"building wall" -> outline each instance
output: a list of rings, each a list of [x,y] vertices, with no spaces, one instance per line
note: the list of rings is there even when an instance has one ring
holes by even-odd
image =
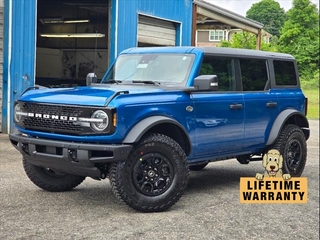
[[[2,117],[3,121],[2,128],[2,132],[13,132],[14,128],[12,119],[13,103],[27,87],[34,86],[35,72],[36,34],[36,7],[37,1],[25,0],[0,0],[4,1],[5,9],[5,15],[4,36],[5,36],[3,48],[4,55],[3,74],[4,81],[2,96],[4,105],[2,109]],[[109,52],[110,50],[109,63],[113,62],[116,56],[123,50],[127,48],[137,46],[137,36],[138,14],[143,14],[171,21],[177,23],[177,34],[178,36],[176,45],[191,45],[192,17],[192,0],[141,0],[137,1],[117,0],[110,0],[111,13],[109,18],[110,25]]]
[[[221,42],[219,41],[210,41],[209,38],[209,31],[211,30],[197,30],[196,46],[203,47],[217,47],[221,45]]]
[[[113,20],[111,24],[111,29],[110,33],[111,37],[110,56],[110,62],[113,62],[116,56],[124,49],[137,46],[137,36],[138,14],[140,14],[152,16],[177,23],[177,29],[178,41],[175,45],[182,46],[191,45],[192,23],[192,0],[149,0],[130,1],[122,0],[112,0],[111,3],[112,11],[111,15]]]
[[[24,90],[29,87],[34,86],[35,69],[36,25],[36,1],[24,0],[15,1],[9,0],[4,0],[5,9],[4,10],[4,36],[5,36],[3,48],[3,79],[5,80],[3,84],[3,96],[2,130],[4,133],[13,132],[14,128],[13,123],[13,113],[12,115],[14,101],[17,100]]]
[[[221,46],[221,41],[210,41],[209,38],[209,33],[211,29],[200,29],[202,30],[197,30],[197,33],[196,46],[204,47],[207,46],[216,47]],[[235,33],[243,32],[243,30],[241,29],[232,29],[230,30],[225,30],[225,33],[226,41],[231,41]],[[262,31],[262,38],[263,42],[268,43],[270,42],[270,38],[273,36],[271,34],[263,30]]]
[[[3,86],[2,88],[3,82],[3,32],[4,14],[4,0],[0,0],[0,132],[2,132],[2,96]]]

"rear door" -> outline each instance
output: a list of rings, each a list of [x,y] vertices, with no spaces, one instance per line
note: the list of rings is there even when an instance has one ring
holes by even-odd
[[[243,148],[253,150],[265,146],[269,133],[274,121],[277,116],[279,111],[278,102],[278,98],[276,92],[270,89],[270,77],[268,69],[268,61],[265,59],[258,59],[240,58],[239,61],[241,72],[241,76],[244,96],[245,112],[245,118],[244,143]]]

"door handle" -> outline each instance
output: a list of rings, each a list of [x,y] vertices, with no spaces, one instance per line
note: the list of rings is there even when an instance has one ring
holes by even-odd
[[[243,107],[243,105],[241,104],[231,104],[230,107],[230,109],[242,109]]]
[[[277,102],[269,102],[265,104],[267,105],[265,106],[270,107],[276,107],[277,106]]]

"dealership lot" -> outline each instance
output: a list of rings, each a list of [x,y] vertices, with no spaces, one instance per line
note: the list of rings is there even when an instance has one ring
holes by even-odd
[[[264,170],[260,162],[253,162],[248,165],[240,165],[235,159],[210,164],[203,171],[193,172],[186,192],[179,202],[166,212],[149,214],[136,212],[118,201],[111,192],[111,188],[108,180],[98,181],[88,179],[73,191],[64,193],[51,193],[41,190],[31,183],[23,171],[20,154],[10,144],[7,135],[0,133],[0,239],[148,239],[283,239],[319,239],[319,121],[311,120],[311,137],[308,141],[308,160],[303,176],[308,178],[308,204],[239,204],[239,183],[240,177],[252,177]]]

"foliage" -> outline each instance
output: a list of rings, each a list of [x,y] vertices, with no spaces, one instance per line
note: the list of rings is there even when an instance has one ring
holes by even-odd
[[[239,48],[248,49],[256,49],[256,35],[248,32],[239,32],[234,34],[231,40],[232,41],[222,41],[221,47]],[[276,52],[277,50],[277,41],[270,40],[272,41],[270,43],[266,43],[262,40],[261,46],[261,50],[265,51],[269,51]]]
[[[293,7],[288,12],[288,19],[281,30],[281,35],[279,41],[279,51],[292,54],[297,60],[301,75],[303,81],[310,81],[316,84],[318,80],[314,78],[319,74],[319,57],[319,12],[315,5],[310,2],[310,0],[293,0]]]
[[[301,75],[300,78],[301,84],[303,89],[318,89],[320,88],[319,79],[319,69],[318,69],[313,72],[309,73],[305,71],[304,70],[304,74],[299,74]]]
[[[265,30],[275,36],[280,36],[280,30],[287,18],[286,14],[283,8],[281,8],[279,3],[277,1],[273,0],[261,0],[260,2],[253,4],[251,8],[246,12],[246,17],[252,19],[261,23],[264,24],[264,30]]]
[[[313,89],[304,89],[303,87],[303,91],[305,95],[308,99],[308,108],[307,115],[308,119],[319,119],[319,88]]]

